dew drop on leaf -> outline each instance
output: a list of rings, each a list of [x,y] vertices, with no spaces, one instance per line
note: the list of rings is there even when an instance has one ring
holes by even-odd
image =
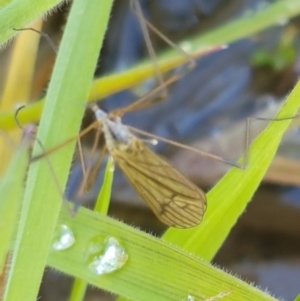
[[[56,251],[60,251],[65,250],[71,247],[75,242],[75,238],[74,234],[70,228],[66,225],[62,224],[60,225],[59,225],[55,231],[54,238],[52,244],[52,249]]]
[[[106,274],[111,273],[122,268],[126,263],[129,257],[124,248],[115,237],[106,237],[101,235],[93,238],[89,243],[86,250],[86,257],[89,269],[94,273],[98,275],[102,275]]]

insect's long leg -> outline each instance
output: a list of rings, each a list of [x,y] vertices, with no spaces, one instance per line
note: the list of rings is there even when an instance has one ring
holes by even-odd
[[[248,165],[249,157],[249,151],[250,141],[252,137],[251,132],[251,122],[256,121],[281,121],[293,119],[300,115],[291,116],[280,118],[275,118],[251,117],[246,119],[245,134],[244,155],[242,163],[240,163],[230,160],[224,158],[220,156],[209,153],[175,141],[166,138],[160,137],[138,129],[128,126],[129,129],[133,132],[147,136],[155,139],[175,146],[180,148],[185,149],[200,155],[217,161],[222,162],[235,167],[242,169],[246,169]]]
[[[140,4],[138,0],[130,0],[130,6],[132,11],[137,17],[141,26],[147,48],[148,48],[149,55],[153,63],[157,78],[158,78],[159,86],[149,92],[144,96],[137,101],[126,107],[115,110],[113,113],[122,116],[124,113],[142,109],[161,101],[165,99],[167,95],[167,90],[168,86],[177,81],[193,69],[196,65],[195,59],[172,41],[149,22],[143,15],[142,9]],[[170,46],[175,49],[186,59],[187,68],[171,74],[168,78],[164,80],[159,68],[157,61],[157,57],[153,48],[147,28],[148,28],[163,40]],[[221,47],[215,47],[208,50],[207,53],[210,53],[224,48],[223,46]]]
[[[85,161],[83,155],[83,150],[82,146],[81,141],[80,139],[77,139],[77,142],[79,154],[80,161],[83,175],[83,178],[86,178],[86,166]]]
[[[47,150],[39,155],[36,156],[30,159],[31,162],[34,162],[40,159],[53,153],[62,147],[73,141],[82,137],[85,135],[97,126],[98,122],[96,121],[95,121],[77,135],[72,137],[60,144],[49,150]]]
[[[96,164],[93,164],[95,154],[96,154],[100,139],[102,136],[102,131],[97,131],[95,140],[91,151],[91,155],[87,164],[87,169],[81,186],[81,193],[82,193],[89,190],[96,176],[104,155],[105,153],[105,147],[103,147],[101,152],[97,159]]]
[[[31,163],[41,158],[46,157],[46,160],[49,162],[48,155],[72,141],[74,141],[77,137],[78,143],[80,160],[82,167],[83,177],[83,181],[79,190],[79,195],[83,195],[84,191],[88,190],[95,177],[101,161],[98,158],[96,166],[92,168],[92,163],[94,154],[96,153],[96,149],[100,138],[99,131],[97,131],[96,139],[92,151],[92,155],[87,164],[87,169],[83,158],[83,154],[80,139],[83,136],[91,130],[95,128],[96,123],[93,123],[79,134],[69,139],[62,144],[58,146],[53,149],[46,151],[43,146],[42,148],[43,153],[31,159]],[[55,53],[57,53],[57,48],[51,39],[48,34],[30,27],[29,28],[13,29],[17,31],[22,31],[29,30],[39,34],[46,39],[49,44]],[[23,128],[16,117],[15,118],[16,122],[20,128]],[[17,115],[21,108],[19,108],[15,116]],[[55,173],[51,165],[52,171],[51,173]],[[60,188],[59,190],[62,195],[62,189]],[[40,140],[38,143],[42,146]]]
[[[172,74],[175,78],[174,81],[179,79],[185,75],[188,72],[193,69],[196,65],[195,59],[192,57],[180,47],[178,46],[154,26],[144,17],[141,6],[138,0],[130,0],[130,6],[132,11],[137,17],[139,21],[143,34],[144,38],[148,51],[150,57],[153,63],[154,68],[158,82],[159,86],[163,87],[157,92],[161,92],[161,96],[159,100],[166,98],[168,94],[167,88],[167,84],[164,80],[157,61],[157,56],[153,47],[148,30],[148,28],[159,37],[163,40],[170,46],[178,51],[185,59],[188,64],[188,68],[183,71],[181,70],[179,74]]]
[[[96,152],[100,139],[101,134],[102,136],[102,132],[97,131],[96,134],[95,138],[91,152],[91,156],[90,156],[88,161],[87,164],[86,176],[87,178],[90,174],[92,167],[93,159]],[[85,188],[85,184],[83,187]]]
[[[249,158],[249,152],[248,152],[250,144],[252,138],[251,131],[251,123],[254,121],[282,121],[294,119],[300,116],[297,114],[293,116],[284,117],[280,118],[254,117],[250,117],[246,119],[245,136],[245,141],[244,146],[245,144],[244,151],[244,156],[243,161],[241,165],[241,168],[244,169],[248,166]]]
[[[49,158],[48,157],[50,154],[56,151],[60,148],[77,139],[78,140],[89,132],[96,127],[99,123],[96,121],[82,131],[76,136],[72,137],[66,141],[50,150],[46,150],[43,146],[39,140],[38,142],[42,150],[42,154],[36,156],[32,158],[31,158],[30,162],[34,162],[45,157],[46,160],[49,166],[51,174],[52,174],[59,192],[60,192],[65,203],[69,204],[65,198],[64,195],[63,191],[60,186],[55,175],[55,173],[52,166]],[[83,173],[83,180],[79,189],[78,194],[80,197],[84,192],[84,190],[89,177],[90,171],[85,169],[84,164],[84,160],[82,156],[82,152],[80,152],[82,169]],[[70,209],[68,205],[67,207],[70,215],[74,215],[74,210]],[[75,211],[78,206],[79,205],[75,203]],[[87,165],[91,167],[91,164]],[[95,154],[95,149],[94,152]]]
[[[240,164],[236,162],[222,158],[221,156],[214,155],[210,153],[197,149],[187,145],[182,144],[178,142],[152,134],[149,133],[138,129],[133,127],[127,126],[132,132],[136,132],[136,133],[144,135],[175,146],[180,148],[185,149],[190,151],[217,161],[225,163],[235,167],[242,168],[244,167]]]
[[[126,106],[126,107],[116,109],[111,112],[112,115],[117,115],[121,116],[126,113],[145,108],[153,104],[153,99],[157,100],[157,95],[159,92],[178,80],[178,78],[174,76],[171,77],[165,81],[164,86],[159,86],[152,90],[142,97],[136,101],[131,104]],[[160,99],[159,97],[158,100]]]
[[[159,86],[164,86],[164,80],[162,74],[159,69],[159,66],[157,60],[156,54],[153,47],[146,25],[146,20],[143,14],[140,4],[138,0],[131,0],[130,3],[131,8],[132,12],[136,15],[139,21],[143,35],[148,51],[150,57],[153,63],[153,65],[158,83]],[[162,95],[166,96],[167,95],[167,91],[165,88],[161,90],[163,93]]]
[[[160,95],[156,95],[160,93],[159,92],[164,90],[169,86],[177,81],[187,73],[175,73],[177,74],[172,74],[168,79],[164,81],[164,84],[155,88],[133,103],[122,108],[116,109],[112,112],[117,112],[118,115],[122,115],[128,112],[130,112],[143,109],[153,105],[165,99],[167,97]],[[208,52],[210,52],[219,51],[217,50],[223,49],[223,47],[219,48],[217,47]]]
[[[175,43],[171,40],[159,30],[144,17],[139,3],[138,0],[131,0],[131,4],[132,10],[137,16],[142,24],[145,24],[140,26],[145,26],[145,25],[153,32],[163,40],[170,46],[178,51],[182,56],[186,58],[186,62],[189,63],[189,70],[193,69],[196,65],[195,59],[192,57],[185,51]],[[153,49],[153,47],[151,41],[150,41],[152,49]],[[147,34],[147,35],[149,39],[149,34]]]
[[[17,124],[23,131],[24,133],[24,137],[27,137],[27,139],[34,140],[37,142],[43,153],[47,152],[46,151],[44,146],[42,142],[36,136],[36,130],[35,126],[30,126],[29,128],[23,127],[20,123],[18,119],[18,112],[26,106],[20,106],[16,111],[14,117]],[[46,156],[45,159],[52,177],[57,190],[61,196],[63,201],[66,206],[66,208],[71,214],[71,208],[70,210],[69,204],[66,199],[65,199],[63,190],[60,185],[56,176],[55,171],[52,164],[51,163],[49,157]],[[32,160],[28,161],[31,162],[31,161]]]
[[[89,175],[87,175],[88,177],[86,181],[85,190],[88,191],[89,191],[94,181],[101,164],[104,156],[106,152],[106,148],[104,145],[102,149],[101,148],[100,156],[99,154],[96,163],[94,165],[92,170],[91,170]]]
[[[85,192],[89,191],[91,187],[94,182],[96,176],[106,151],[106,147],[104,146],[101,151],[97,158],[97,162],[93,165],[94,157],[97,153],[97,148],[101,137],[103,132],[99,130],[98,129],[93,145],[91,152],[91,155],[86,165],[84,162],[83,153],[82,151],[80,139],[78,139],[78,145],[80,145],[80,149],[79,150],[82,169],[83,175],[83,179],[81,183],[77,193],[77,197],[75,200],[75,208],[74,210],[76,211],[80,204],[79,203],[79,199],[83,196]],[[87,166],[87,168],[84,167]]]

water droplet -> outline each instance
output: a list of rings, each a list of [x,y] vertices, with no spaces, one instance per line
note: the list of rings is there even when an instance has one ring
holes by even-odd
[[[75,239],[74,235],[72,231],[67,225],[62,224],[58,226],[55,232],[54,238],[52,244],[52,249],[56,251],[59,251],[64,250],[69,248],[74,244],[75,240]]]
[[[125,250],[120,244],[114,237],[96,236],[90,242],[87,248],[86,257],[88,264],[90,270],[98,275],[101,275],[111,273],[123,267],[126,263],[128,259],[128,255]]]

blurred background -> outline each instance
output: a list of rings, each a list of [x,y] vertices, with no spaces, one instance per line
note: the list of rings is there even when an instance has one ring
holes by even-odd
[[[169,96],[163,101],[147,109],[126,114],[123,118],[124,123],[163,137],[193,146],[235,161],[244,153],[245,144],[246,118],[252,116],[272,118],[297,81],[300,70],[299,52],[300,48],[299,30],[300,18],[291,20],[279,20],[278,24],[252,37],[235,42],[220,50],[199,59],[195,68],[168,89]],[[287,134],[270,169],[252,201],[214,260],[216,264],[272,292],[276,297],[292,301],[300,291],[300,136],[298,128],[294,126]],[[173,41],[179,41],[193,34],[201,34],[242,16],[249,18],[255,12],[264,9],[274,1],[250,0],[230,0],[225,2],[220,0],[139,0],[146,18]],[[116,0],[98,66],[95,75],[101,75],[125,70],[148,55],[140,25],[127,0]],[[158,221],[116,168],[110,215],[158,236],[167,228]],[[189,178],[207,192],[231,166],[200,157],[191,152],[162,143],[153,148],[171,162]],[[32,99],[40,98],[47,86],[55,56],[54,50],[42,38],[36,67]],[[41,300],[66,300],[71,280],[54,272],[47,272],[41,288]],[[137,87],[111,96],[100,103],[101,108],[107,111],[130,103],[154,87],[155,82],[150,80]],[[43,29],[57,46],[69,7],[65,5],[48,17]],[[75,160],[66,193],[70,199],[76,195],[75,188],[81,180],[81,166]],[[101,184],[102,175],[100,171],[92,191],[82,201],[90,207]],[[169,46],[157,36],[150,35],[155,49],[158,52]],[[253,139],[268,123],[258,121],[252,123],[251,135]],[[10,46],[1,53],[1,67],[9,64]],[[90,290],[86,300],[99,300],[99,291]],[[88,148],[92,145],[93,135],[84,139],[88,157]],[[87,112],[83,125],[93,122],[92,114]],[[113,296],[101,292],[102,300],[114,300]],[[3,68],[0,75],[3,80],[5,73]]]

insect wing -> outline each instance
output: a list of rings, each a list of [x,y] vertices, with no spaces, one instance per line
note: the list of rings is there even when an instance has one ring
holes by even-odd
[[[203,191],[191,182],[172,166],[152,151],[141,141],[136,138],[132,138],[128,144],[117,143],[114,148],[109,151],[132,185],[141,197],[146,201],[160,221],[170,226],[178,228],[188,228],[198,225],[202,220],[206,207],[206,197]]]

